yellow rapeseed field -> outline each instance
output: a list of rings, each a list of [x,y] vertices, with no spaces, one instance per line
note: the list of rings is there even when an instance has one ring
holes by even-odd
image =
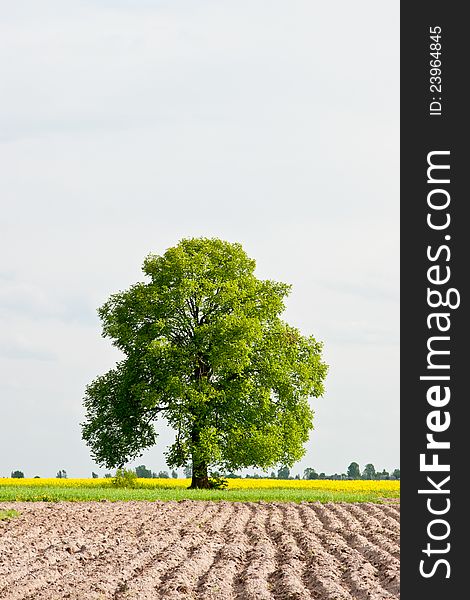
[[[298,489],[341,492],[355,492],[359,493],[378,492],[400,492],[400,480],[288,480],[266,479],[243,479],[228,479],[228,489],[236,490],[253,489]],[[0,486],[13,486],[17,487],[30,486],[51,486],[59,488],[85,488],[112,487],[112,478],[97,478],[93,479],[85,478],[66,479],[52,478],[0,478]],[[140,478],[135,481],[139,486],[151,489],[162,489],[187,488],[190,483],[190,479],[157,478],[153,479]]]

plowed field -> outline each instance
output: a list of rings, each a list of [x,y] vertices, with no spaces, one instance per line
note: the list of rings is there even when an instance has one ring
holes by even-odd
[[[21,513],[20,517],[0,522],[0,598],[11,600],[123,600],[127,599],[290,600],[316,599],[321,600],[386,599],[399,597],[399,504],[244,503],[182,501],[184,502],[6,503],[1,508],[14,508]]]

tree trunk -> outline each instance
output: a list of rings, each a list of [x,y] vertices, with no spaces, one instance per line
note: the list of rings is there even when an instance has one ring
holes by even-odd
[[[199,446],[200,442],[200,431],[199,424],[195,424],[191,435],[192,447],[192,480],[189,489],[209,489],[210,485],[208,475],[208,466],[202,455],[201,450]]]
[[[189,489],[210,489],[210,485],[208,475],[207,464],[203,462],[196,463],[193,457],[193,461],[192,480]]]

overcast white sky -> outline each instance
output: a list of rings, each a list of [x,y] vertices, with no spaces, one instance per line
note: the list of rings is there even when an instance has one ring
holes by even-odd
[[[103,337],[96,311],[109,295],[143,278],[140,267],[148,252],[161,253],[184,237],[205,235],[240,242],[257,262],[257,275],[294,284],[285,319],[325,343],[325,357],[330,366],[326,396],[312,401],[317,420],[303,461],[292,470],[296,473],[308,466],[327,472],[344,472],[351,460],[393,470],[399,463],[399,173],[398,2],[269,0],[195,1],[108,0],[3,2],[0,11],[0,199],[1,203],[0,332],[1,404],[0,477],[20,468],[28,476],[54,476],[62,467],[71,476],[88,476],[95,467],[81,438],[83,388],[95,377],[112,367],[119,355]],[[165,468],[163,451],[173,435],[164,427],[158,445],[136,462],[157,470]]]

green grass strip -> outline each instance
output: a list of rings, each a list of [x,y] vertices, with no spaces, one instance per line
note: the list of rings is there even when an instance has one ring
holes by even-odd
[[[132,501],[136,500],[155,501],[159,500],[164,501],[200,500],[254,502],[262,501],[267,502],[312,502],[316,501],[325,502],[380,502],[384,500],[384,492],[365,493],[361,492],[328,491],[309,489],[256,489],[234,490],[190,490],[185,488],[161,489],[98,488],[60,488],[49,486],[18,486],[0,486],[0,501],[44,501],[48,502],[65,501]],[[387,498],[399,498],[399,492],[387,494]]]

